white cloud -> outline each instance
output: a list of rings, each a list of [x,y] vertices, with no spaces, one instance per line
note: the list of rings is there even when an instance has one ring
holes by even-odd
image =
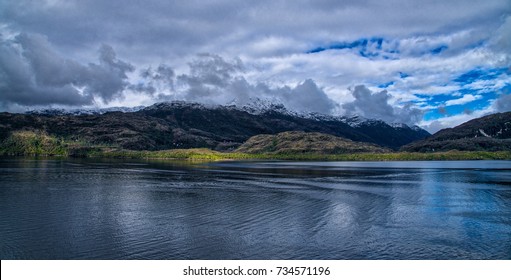
[[[481,95],[464,94],[463,97],[457,99],[449,100],[445,102],[445,106],[462,105],[482,98],[484,97]]]
[[[495,112],[493,108],[490,106],[483,109],[470,112],[470,114],[466,113],[450,116],[442,117],[434,120],[424,121],[419,122],[419,126],[423,128],[429,132],[433,134],[442,129],[447,128],[451,128],[459,125],[472,119],[484,116]]]
[[[135,69],[133,73],[109,71],[111,84],[104,79],[107,75],[99,75],[97,85],[88,80],[90,87],[107,89],[106,93],[96,93],[97,100],[87,99],[79,104],[99,103],[103,106],[142,103],[162,97],[206,99],[212,102],[230,102],[234,97],[240,99],[261,94],[268,97],[283,98],[297,108],[316,103],[308,97],[319,96],[318,108],[334,108],[331,112],[342,112],[342,105],[354,101],[352,93],[354,86],[362,84],[373,92],[379,92],[378,85],[388,84],[386,103],[397,111],[411,102],[417,102],[423,109],[433,107],[424,96],[453,95],[474,91],[457,99],[447,101],[446,105],[464,104],[497,92],[511,82],[509,72],[491,80],[478,80],[466,85],[453,82],[455,78],[475,68],[509,67],[510,55],[511,6],[508,0],[474,0],[468,5],[465,0],[443,1],[370,1],[300,0],[294,2],[265,0],[253,2],[215,0],[206,2],[195,0],[182,2],[150,0],[142,2],[134,0],[118,1],[64,1],[46,1],[43,6],[36,1],[3,1],[0,5],[0,40],[11,40],[21,33],[34,34],[47,38],[48,54],[58,54],[57,60],[45,60],[49,66],[62,65],[53,72],[64,75],[71,64],[87,68],[88,62],[97,60],[97,49],[104,44],[111,46],[115,53]],[[195,58],[197,53],[215,53],[227,61],[242,58],[244,71],[218,77],[223,84],[209,84],[203,79],[191,90],[192,79],[179,86],[179,75],[194,77],[188,70],[188,63]],[[378,43],[369,42],[365,51],[379,55],[364,58],[357,48],[332,50],[311,54],[305,53],[317,47],[326,47],[339,42],[352,42],[364,38],[383,38],[380,50]],[[171,80],[154,79],[159,65],[165,65],[175,73]],[[141,79],[137,74],[148,67],[153,70],[152,79]],[[0,55],[7,60],[14,49],[1,48]],[[62,92],[57,92],[61,102],[74,103]],[[20,72],[27,66],[26,61],[14,63]],[[294,100],[286,99],[292,91],[298,98]],[[436,54],[431,51],[441,47],[445,48]],[[268,90],[262,90],[256,86],[263,84]],[[67,60],[76,63],[60,63]],[[228,91],[240,91],[236,95]],[[72,85],[67,92],[75,90]],[[307,89],[312,95],[304,94]]]
[[[472,119],[499,112],[507,112],[511,111],[511,94],[500,94],[498,98],[494,100],[491,100],[490,105],[484,108],[478,110],[470,111],[466,111],[460,114],[454,115],[447,115],[443,117],[437,119],[425,121],[424,120],[419,122],[419,126],[427,130],[428,132],[433,133],[445,128],[449,128],[457,126]]]
[[[424,112],[419,109],[414,107],[410,104],[406,104],[403,106],[393,106],[388,103],[392,97],[386,90],[374,92],[362,85],[358,85],[351,92],[355,100],[351,102],[344,103],[342,107],[347,115],[359,115],[367,118],[376,119],[380,119],[390,123],[398,122],[399,123],[414,124],[421,119]]]

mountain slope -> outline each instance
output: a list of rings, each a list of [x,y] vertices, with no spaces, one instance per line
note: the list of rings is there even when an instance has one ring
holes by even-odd
[[[471,120],[456,127],[442,130],[423,140],[411,143],[402,147],[401,151],[418,152],[426,152],[454,150],[467,151],[511,151],[511,111],[504,113],[498,113]]]
[[[94,143],[110,144],[133,150],[154,150],[204,147],[222,151],[234,149],[251,137],[260,134],[274,134],[286,131],[320,132],[346,138],[355,141],[368,142],[395,149],[414,140],[422,139],[430,134],[423,130],[406,126],[394,127],[380,121],[364,120],[352,126],[341,118],[329,117],[319,117],[313,118],[290,113],[280,108],[273,108],[254,114],[233,106],[206,107],[199,104],[178,102],[171,103],[159,103],[136,112],[108,112],[103,114],[85,115],[16,114],[0,113],[0,141],[7,138],[12,132],[20,130],[32,130],[43,131],[54,136]]]
[[[240,146],[236,151],[243,153],[261,153],[284,154],[290,153],[293,154],[303,153],[326,154],[359,153],[364,152],[379,153],[386,152],[390,152],[390,150],[370,143],[356,142],[343,138],[321,133],[313,132],[309,133],[297,131],[291,131],[289,132],[284,132],[273,135],[266,134],[253,136]]]

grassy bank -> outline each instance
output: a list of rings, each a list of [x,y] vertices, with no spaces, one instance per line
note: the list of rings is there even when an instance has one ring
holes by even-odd
[[[200,160],[244,160],[251,159],[274,160],[324,161],[401,161],[424,160],[511,160],[511,152],[484,152],[476,151],[465,152],[457,151],[430,153],[406,153],[402,152],[388,153],[369,153],[347,154],[331,154],[327,155],[321,154],[258,154],[236,153],[223,153],[214,151],[207,149],[188,149],[184,150],[146,151],[118,151],[94,154],[90,156],[100,157],[131,158],[179,159]]]
[[[65,157],[69,156],[74,157],[87,157],[95,153],[107,152],[116,148],[108,145],[101,145],[88,143],[85,141],[79,141],[69,140],[53,136],[41,131],[22,131],[24,130],[14,132],[7,138],[0,142],[0,155],[17,156],[60,156]]]
[[[160,159],[206,160],[210,161],[225,160],[246,160],[251,159],[272,160],[329,161],[400,161],[423,160],[511,160],[511,152],[507,151],[497,152],[471,151],[456,151],[429,153],[408,153],[404,152],[382,153],[323,154],[293,153],[248,153],[220,152],[202,148],[153,151],[142,151],[124,150],[114,146],[93,144],[82,141],[71,141],[54,137],[42,132],[24,131],[17,131],[0,144],[0,155],[31,156],[89,157],[104,158]]]

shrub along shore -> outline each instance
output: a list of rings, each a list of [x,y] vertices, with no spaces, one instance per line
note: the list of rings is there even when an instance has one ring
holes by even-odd
[[[41,132],[21,131],[13,134],[0,144],[0,155],[7,156],[44,156],[67,157],[114,158],[139,159],[171,159],[194,160],[248,160],[252,159],[269,160],[332,161],[401,161],[424,160],[511,160],[511,151],[456,151],[425,153],[394,152],[386,153],[350,153],[340,154],[298,153],[255,153],[219,152],[204,148],[180,149],[153,151],[144,151],[126,150],[115,146],[87,143],[83,141],[72,141],[54,137]]]

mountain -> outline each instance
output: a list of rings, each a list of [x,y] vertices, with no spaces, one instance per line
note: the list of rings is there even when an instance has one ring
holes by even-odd
[[[413,141],[428,137],[429,133],[416,127],[390,125],[381,121],[356,118],[335,117],[318,115],[302,115],[287,111],[283,106],[273,105],[255,111],[251,108],[231,106],[206,106],[196,103],[173,102],[169,103],[158,103],[134,112],[111,111],[101,114],[43,114],[39,113],[23,114],[0,113],[0,140],[5,139],[14,131],[25,130],[40,131],[66,139],[101,144],[108,144],[134,150],[154,150],[203,147],[223,151],[233,150],[251,137],[260,134],[275,134],[286,131],[318,132],[346,138],[354,141],[367,142],[394,149],[398,148]]]
[[[26,114],[41,115],[53,116],[72,115],[96,115],[103,114],[109,112],[136,112],[146,107],[144,106],[137,106],[135,107],[117,107],[101,108],[79,109],[50,109],[30,110],[26,112]]]
[[[322,133],[312,132],[291,131],[289,132],[284,132],[273,135],[267,134],[257,135],[250,138],[236,150],[237,152],[250,153],[295,154],[307,153],[322,154],[359,153],[363,152],[376,153],[391,152],[390,149],[383,148],[374,144],[361,142],[355,142],[344,138]]]
[[[404,146],[400,149],[403,151],[416,152],[427,152],[455,150],[466,151],[511,151],[511,111],[504,113],[498,113],[471,120],[453,128],[444,129],[423,140],[414,142]]]

